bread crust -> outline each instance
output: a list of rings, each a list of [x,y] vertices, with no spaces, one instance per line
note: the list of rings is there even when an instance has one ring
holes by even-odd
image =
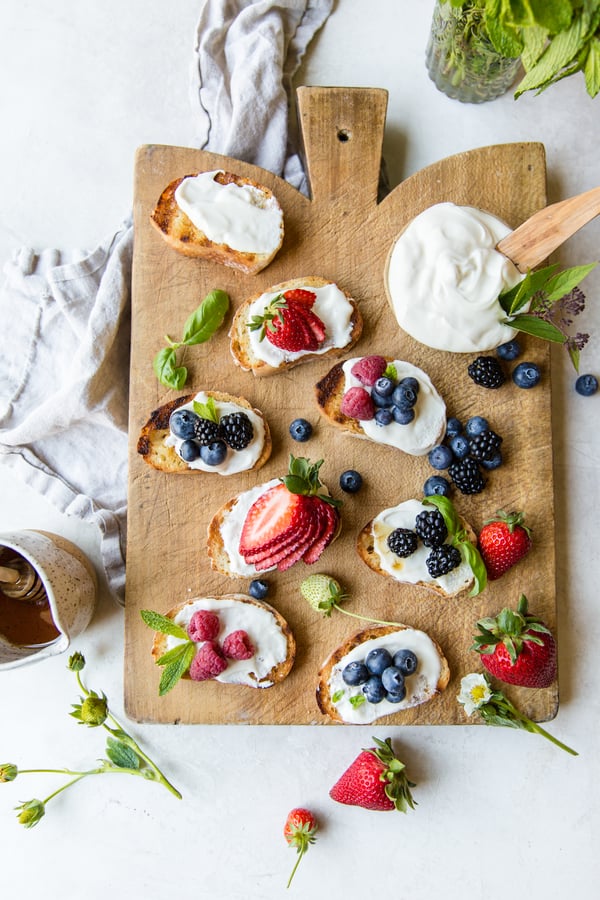
[[[356,544],[357,553],[364,563],[376,573],[399,583],[410,584],[416,587],[422,587],[434,592],[439,596],[446,598],[454,596],[459,596],[471,589],[474,583],[474,576],[470,583],[454,593],[450,594],[439,584],[427,581],[411,582],[405,582],[399,578],[395,578],[381,567],[379,557],[374,547],[373,530],[374,519],[371,519],[357,535]],[[465,531],[469,541],[476,546],[477,542],[477,537],[471,525],[459,516],[460,524]]]
[[[176,179],[168,184],[162,192],[150,218],[152,224],[170,247],[185,256],[205,259],[234,268],[247,274],[257,274],[270,263],[281,247],[284,235],[283,217],[280,231],[280,239],[278,245],[270,253],[262,254],[238,251],[225,244],[217,244],[210,240],[203,231],[197,228],[176,202],[175,193],[182,181],[200,173],[194,172]],[[228,172],[217,172],[214,180],[223,185],[232,183],[241,186],[247,185],[261,192],[267,202],[273,201],[280,208],[278,201],[270,189],[250,179]]]
[[[246,371],[251,370],[255,376],[272,375],[315,359],[335,358],[345,353],[356,344],[362,335],[363,321],[357,302],[336,283],[319,276],[307,276],[286,281],[260,291],[242,303],[235,312],[229,332],[231,354],[236,364]],[[333,347],[322,353],[307,352],[295,360],[283,361],[275,368],[253,354],[247,326],[248,308],[265,293],[283,292],[288,290],[300,288],[323,287],[329,284],[335,284],[344,295],[353,308],[351,320],[352,329],[349,341],[343,347]]]
[[[176,615],[186,607],[200,600],[232,600],[240,603],[249,604],[267,611],[273,616],[286,640],[287,650],[285,659],[278,663],[262,679],[256,679],[256,684],[250,685],[240,682],[241,686],[263,688],[279,683],[285,679],[294,665],[296,654],[296,644],[294,636],[286,620],[276,609],[266,602],[257,600],[245,594],[239,593],[228,593],[216,597],[196,598],[190,599],[176,605],[164,614],[167,618],[175,619]],[[167,651],[167,635],[156,631],[151,651],[155,662]],[[181,677],[191,681],[188,671]],[[230,684],[224,684],[226,688]]]
[[[174,410],[192,401],[196,394],[188,394],[163,404],[152,412],[149,419],[142,428],[137,443],[137,451],[148,464],[157,470],[172,473],[210,474],[198,469],[192,469],[177,454],[174,447],[165,445],[164,441],[169,432],[169,419]],[[262,419],[265,431],[263,447],[260,456],[249,471],[258,469],[265,464],[271,455],[272,441],[269,427],[264,415],[244,398],[217,391],[204,391],[206,395],[217,401],[234,403],[244,409],[251,410]]]
[[[318,680],[316,692],[316,699],[320,711],[335,721],[344,722],[336,708],[332,702],[328,684],[334,667],[349,653],[361,644],[370,640],[401,632],[411,627],[397,623],[397,625],[373,625],[354,634],[332,651],[318,672]],[[450,671],[448,663],[440,645],[431,636],[427,635],[432,642],[439,656],[441,667],[440,675],[436,687],[438,693],[442,691],[447,687],[450,677]]]

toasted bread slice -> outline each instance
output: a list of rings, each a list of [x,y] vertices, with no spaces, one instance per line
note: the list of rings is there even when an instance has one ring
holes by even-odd
[[[415,417],[409,424],[403,425],[393,421],[388,425],[378,425],[374,419],[360,420],[345,414],[342,410],[342,402],[348,385],[362,387],[370,394],[371,388],[352,376],[350,370],[361,358],[355,358],[337,363],[315,386],[316,401],[323,414],[330,423],[353,436],[398,449],[410,455],[424,456],[442,439],[446,426],[446,412],[445,403],[425,372],[407,362],[384,357],[388,364],[394,365],[399,380],[406,377],[416,378],[419,383],[419,392],[415,407]]]
[[[281,480],[277,478],[240,493],[233,497],[214,514],[207,529],[207,550],[212,569],[229,577],[253,577],[260,571],[264,572],[286,567],[286,559],[282,558],[279,565],[265,565],[260,569],[245,561],[239,550],[240,537],[247,514],[250,508],[261,495],[271,488],[281,484]],[[325,548],[336,539],[341,530],[341,517],[338,513],[336,529],[325,545]],[[301,545],[291,540],[288,545],[291,552]],[[327,490],[323,485],[323,493]]]
[[[250,179],[227,172],[218,171],[211,173],[193,173],[174,180],[164,189],[151,215],[151,221],[168,245],[178,252],[187,256],[205,259],[234,268],[248,274],[256,274],[268,265],[281,247],[284,235],[283,213],[277,200],[270,189]],[[223,187],[234,185],[244,190],[247,201],[244,205],[245,214],[250,214],[255,210],[259,216],[266,211],[273,217],[274,225],[265,241],[260,242],[261,249],[252,251],[228,244],[222,240],[223,232],[217,230],[206,233],[190,217],[179,205],[176,194],[177,190],[184,181],[197,176],[214,176],[210,181]],[[225,216],[235,224],[236,215],[227,216],[227,207],[220,207],[220,214]],[[238,243],[238,237],[229,239],[234,243]],[[242,240],[241,244],[249,245]]]
[[[331,653],[319,671],[316,697],[320,711],[335,721],[351,724],[368,724],[378,719],[427,702],[446,688],[450,678],[448,663],[439,644],[424,632],[405,625],[373,625],[351,636]],[[393,704],[385,697],[380,703],[374,704],[367,700],[362,690],[362,685],[350,686],[343,681],[342,672],[346,664],[352,661],[363,661],[369,651],[384,646],[393,656],[399,649],[408,649],[416,654],[418,662],[415,672],[405,677],[406,695],[402,701]]]
[[[216,391],[206,391],[199,394],[189,394],[168,402],[152,412],[150,418],[142,428],[137,445],[137,451],[149,465],[158,470],[170,473],[186,473],[202,471],[207,473],[216,472],[223,475],[234,474],[239,471],[259,469],[270,458],[272,443],[269,426],[263,414],[252,406],[245,398]],[[214,467],[197,464],[193,468],[176,453],[176,446],[170,443],[171,438],[169,420],[173,411],[187,404],[191,404],[197,397],[210,397],[214,400],[218,411],[221,404],[228,404],[227,409],[237,409],[251,413],[255,430],[255,445],[246,463],[241,459],[235,459],[237,452],[229,450],[228,458],[236,462],[229,471],[225,463]]]
[[[392,553],[386,545],[387,535],[397,527],[412,529],[417,512],[432,508],[424,506],[417,500],[409,500],[383,511],[365,525],[358,535],[356,545],[358,554],[365,564],[375,572],[398,582],[428,588],[442,597],[456,597],[468,591],[473,587],[475,579],[471,567],[463,560],[460,565],[447,574],[434,579],[428,573],[425,561],[431,551],[420,543],[416,552],[404,560]],[[459,520],[468,540],[476,547],[477,538],[473,528],[459,515]]]
[[[238,307],[233,319],[229,334],[231,352],[235,362],[244,370],[251,370],[255,376],[270,375],[319,358],[335,358],[346,352],[357,343],[362,333],[363,321],[357,302],[333,282],[318,276],[307,276],[280,283],[252,296]],[[252,316],[261,315],[270,301],[278,295],[293,289],[306,289],[318,294],[312,310],[323,322],[325,329],[325,339],[317,351],[286,352],[276,347],[268,341],[268,337],[260,341],[256,332],[251,331],[248,324]]]
[[[209,610],[217,614],[221,622],[221,629],[216,639],[220,645],[228,634],[237,630],[246,631],[255,648],[255,653],[249,660],[229,660],[229,665],[222,674],[213,679],[225,684],[235,684],[258,688],[266,688],[283,681],[290,671],[295,661],[296,647],[294,636],[287,622],[277,610],[263,601],[256,600],[245,594],[232,593],[214,597],[191,598],[173,607],[165,615],[186,630],[194,612],[201,610]],[[178,641],[157,631],[152,646],[152,655],[156,662]],[[183,677],[191,679],[188,671]]]

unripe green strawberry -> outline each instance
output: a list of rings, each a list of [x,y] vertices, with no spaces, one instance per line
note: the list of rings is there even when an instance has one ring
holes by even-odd
[[[314,610],[322,613],[329,617],[333,608],[340,602],[348,598],[347,594],[343,592],[339,582],[333,578],[325,574],[314,574],[304,579],[300,586],[300,590],[303,596]]]

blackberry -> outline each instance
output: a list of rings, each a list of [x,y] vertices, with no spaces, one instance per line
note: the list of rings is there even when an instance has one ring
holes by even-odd
[[[416,551],[418,544],[418,539],[416,534],[412,530],[401,528],[397,528],[389,534],[387,538],[387,546],[397,557],[405,558],[411,555]]]
[[[201,446],[205,446],[217,440],[219,432],[219,424],[212,420],[200,417],[197,417],[197,421],[195,423],[195,432],[194,436]]]
[[[219,425],[220,435],[225,442],[234,450],[243,450],[252,440],[254,433],[252,424],[246,413],[242,412],[235,412],[222,417]]]
[[[476,384],[486,388],[495,389],[500,387],[506,381],[506,377],[500,364],[495,357],[478,356],[475,361],[468,366],[468,375]]]
[[[426,564],[429,575],[433,578],[437,578],[448,573],[461,564],[461,555],[459,550],[453,546],[446,543],[441,546],[433,549],[426,560]]]
[[[488,430],[471,438],[469,442],[470,453],[473,458],[479,461],[487,460],[491,459],[500,447],[503,439],[492,430]]]
[[[448,473],[453,483],[460,492],[464,494],[474,494],[479,493],[483,490],[485,483],[477,461],[471,457],[466,458],[452,463],[448,470]]]
[[[422,512],[417,515],[415,523],[415,530],[425,546],[431,548],[439,547],[446,540],[448,533],[444,519],[440,511],[436,509]]]

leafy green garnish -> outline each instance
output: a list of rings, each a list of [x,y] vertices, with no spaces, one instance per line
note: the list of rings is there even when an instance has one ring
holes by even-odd
[[[156,661],[158,666],[164,666],[159,685],[159,696],[163,696],[172,689],[188,670],[196,652],[195,642],[191,641],[186,630],[179,626],[166,616],[150,610],[141,610],[140,614],[143,620],[152,630],[178,638],[181,642],[166,652]]]
[[[580,282],[597,266],[596,262],[559,271],[556,264],[528,273],[517,285],[501,294],[498,299],[508,318],[503,321],[515,329],[548,341],[565,345],[576,370],[579,364],[579,353],[590,336],[579,332],[571,336],[568,330],[576,316],[585,308],[585,296],[579,287]]]
[[[450,499],[442,495],[432,495],[424,498],[423,503],[436,506],[444,518],[451,544],[458,549],[464,562],[468,564],[473,574],[474,584],[469,596],[475,596],[483,591],[487,583],[487,570],[477,548],[469,539],[466,531]]]
[[[221,326],[229,307],[229,296],[226,292],[219,290],[213,290],[206,297],[197,309],[189,316],[184,325],[181,341],[174,341],[167,335],[165,339],[168,345],[157,353],[153,361],[153,369],[160,383],[167,387],[179,390],[185,385],[188,373],[186,366],[177,366],[177,350],[182,347],[191,346],[206,342],[216,331]]]
[[[219,416],[214,399],[209,396],[206,403],[201,403],[197,401],[193,400],[193,411],[202,418],[218,424],[219,422]]]
[[[358,708],[366,702],[366,696],[362,693],[357,695],[349,697],[349,701],[353,708]]]
[[[394,381],[397,381],[398,379],[396,366],[392,363],[388,363],[385,370],[383,374],[385,377],[389,378]]]
[[[337,691],[332,695],[331,699],[334,704],[338,703],[342,698],[346,692],[342,689],[341,689]]]

